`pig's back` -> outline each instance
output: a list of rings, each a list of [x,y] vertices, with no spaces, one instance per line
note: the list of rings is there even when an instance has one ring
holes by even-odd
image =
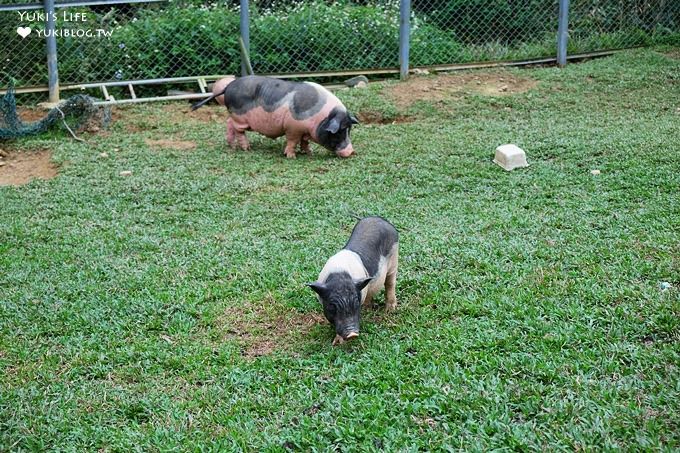
[[[244,115],[258,107],[268,113],[272,113],[285,107],[294,119],[299,120],[307,119],[320,112],[327,102],[329,92],[315,84],[309,83],[292,82],[261,76],[247,76],[236,79],[228,85],[225,92],[225,102],[230,112],[237,115]]]
[[[376,275],[379,269],[381,258],[388,258],[396,250],[395,245],[398,244],[398,233],[394,226],[384,219],[376,216],[377,217],[367,217],[358,222],[354,228],[345,248],[358,254],[370,275]]]

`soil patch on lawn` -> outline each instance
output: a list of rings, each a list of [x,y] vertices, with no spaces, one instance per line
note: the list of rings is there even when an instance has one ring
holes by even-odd
[[[470,72],[438,75],[434,76],[414,76],[405,82],[399,83],[389,88],[388,93],[399,108],[405,108],[420,100],[431,101],[440,101],[467,94],[479,94],[489,96],[505,96],[528,91],[538,85],[536,80],[517,76],[509,72],[499,71],[497,72]]]
[[[26,184],[35,179],[43,179],[48,180],[56,177],[58,173],[56,164],[51,161],[52,154],[49,150],[44,150],[29,152],[10,152],[0,149],[0,186],[18,186]]]

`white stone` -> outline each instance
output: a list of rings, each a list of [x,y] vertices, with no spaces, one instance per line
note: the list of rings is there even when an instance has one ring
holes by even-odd
[[[126,171],[121,171],[119,174],[120,176],[125,177],[130,176],[134,173],[133,172],[128,170]]]
[[[600,175],[601,171],[597,169],[594,169],[590,171],[591,174],[597,176],[595,175]]]
[[[507,171],[510,171],[516,168],[528,167],[528,165],[525,152],[520,148],[513,144],[505,144],[507,145],[502,145],[496,148],[495,157],[492,161]]]

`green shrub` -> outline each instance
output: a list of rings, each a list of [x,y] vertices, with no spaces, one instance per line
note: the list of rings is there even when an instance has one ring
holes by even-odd
[[[450,31],[452,35],[465,44],[480,45],[490,42],[496,42],[502,45],[510,45],[531,40],[540,35],[550,26],[546,24],[546,19],[554,19],[555,29],[557,21],[556,0],[531,0],[519,2],[510,2],[506,0],[429,0],[419,1],[415,0],[413,4],[414,11],[427,17],[429,22],[440,29]]]
[[[60,46],[60,68],[63,81],[68,81],[177,77],[201,74],[239,73],[240,57],[238,48],[239,20],[238,9],[222,5],[205,7],[188,5],[180,10],[173,7],[161,10],[140,10],[136,18],[116,26],[111,39],[86,42],[79,40],[65,40]],[[253,8],[251,12],[251,60],[256,73],[327,71],[355,69],[393,67],[398,64],[398,44],[399,26],[398,3],[394,2],[368,6],[359,6],[343,3],[307,2],[273,10]],[[411,45],[414,54],[422,56],[420,65],[444,62],[461,51],[461,47],[449,33],[414,18]]]
[[[115,26],[111,38],[93,40],[83,43],[78,40],[69,40],[60,53],[60,67],[63,76],[72,81],[85,80],[140,79],[234,73],[240,66],[240,58],[237,44],[239,19],[237,11],[232,9],[214,10],[197,7],[188,7],[181,10],[172,8],[160,10],[140,10],[136,18]]]
[[[251,25],[251,57],[255,71],[263,73],[276,72],[321,71],[396,66],[398,59],[398,9],[392,5],[354,6],[347,4],[328,4],[321,2],[301,3],[285,9],[258,11],[253,15]]]

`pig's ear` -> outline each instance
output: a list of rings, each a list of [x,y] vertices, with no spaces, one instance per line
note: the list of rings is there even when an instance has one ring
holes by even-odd
[[[310,282],[305,284],[308,286],[318,294],[321,296],[325,293],[327,288],[324,284],[317,282]]]
[[[360,124],[359,120],[351,113],[348,113],[349,118],[351,122],[351,124]]]
[[[354,283],[358,291],[360,291],[364,289],[373,278],[374,277],[370,277],[363,279],[355,280]]]
[[[327,126],[326,124],[325,130],[333,134],[337,133],[340,127],[340,123],[337,118],[337,117],[334,116],[329,120]]]

